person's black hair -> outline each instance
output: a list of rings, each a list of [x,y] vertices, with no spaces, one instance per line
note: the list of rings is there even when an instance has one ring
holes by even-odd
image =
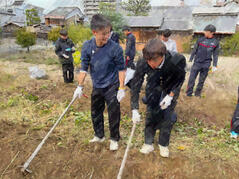
[[[125,30],[130,31],[131,31],[131,28],[129,26],[125,25],[124,27],[123,25],[122,31],[127,31]]]
[[[93,15],[93,16],[90,23],[91,30],[99,30],[109,27],[111,27],[111,23],[110,22],[107,18],[100,14],[97,14]]]
[[[163,57],[166,53],[166,47],[163,42],[159,39],[157,38],[153,38],[155,39],[152,39],[148,41],[143,49],[143,56],[145,60],[148,60],[146,61],[152,60],[158,57]]]
[[[165,29],[162,33],[163,36],[167,38],[171,36],[172,32],[170,29]]]
[[[213,32],[215,33],[216,31],[216,27],[214,25],[210,24],[208,25],[204,28],[204,31],[208,31]]]
[[[59,33],[61,34],[59,35],[65,36],[69,35],[68,34],[67,30],[63,29],[61,29]]]

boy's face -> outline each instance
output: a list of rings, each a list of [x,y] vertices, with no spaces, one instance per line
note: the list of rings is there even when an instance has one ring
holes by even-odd
[[[208,31],[204,31],[204,36],[207,38],[212,38],[214,34],[213,32]]]
[[[123,32],[125,36],[127,36],[129,31],[128,30],[124,30]]]
[[[163,60],[163,57],[157,57],[157,58],[149,60],[147,62],[152,69],[155,69],[159,67]]]
[[[162,35],[161,38],[161,40],[167,42],[168,40],[168,38]]]
[[[68,36],[66,35],[67,36],[61,35],[60,36],[62,39],[66,40]]]
[[[111,29],[110,27],[106,27],[106,28],[98,30],[94,30],[92,31],[96,39],[96,42],[100,45],[102,46],[106,44],[110,36],[110,29]]]

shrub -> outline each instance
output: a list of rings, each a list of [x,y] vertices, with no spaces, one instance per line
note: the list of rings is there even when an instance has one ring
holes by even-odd
[[[28,53],[29,51],[30,46],[32,46],[36,44],[36,35],[33,33],[26,31],[26,28],[22,28],[18,30],[17,29],[16,38],[16,43],[22,47],[23,48],[27,48]]]
[[[56,28],[52,28],[50,32],[48,34],[48,40],[53,41],[51,42],[55,42],[59,37],[59,33],[61,29],[60,27],[54,27]]]
[[[226,56],[237,55],[238,55],[239,47],[239,32],[236,33],[230,37],[227,37],[222,40],[221,43],[222,54]]]

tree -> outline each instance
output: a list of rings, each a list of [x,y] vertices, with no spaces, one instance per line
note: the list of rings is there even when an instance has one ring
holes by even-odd
[[[52,28],[50,32],[48,34],[48,40],[53,41],[51,42],[55,42],[59,37],[59,33],[61,29],[60,27],[54,27],[56,28]]]
[[[26,28],[22,28],[22,29],[17,30],[16,39],[16,43],[22,47],[23,48],[27,48],[28,53],[29,51],[30,46],[32,46],[36,44],[36,35],[33,33],[26,31]]]
[[[116,12],[116,5],[111,3],[100,3],[99,6],[99,12],[103,15],[109,19],[112,25],[113,31],[118,33],[120,35],[120,39],[123,40],[124,34],[123,36],[122,28],[125,24],[126,26],[126,22],[122,14]]]
[[[151,9],[150,1],[148,0],[129,0],[125,2],[120,3],[122,8],[130,13],[129,15],[140,16],[146,16]]]
[[[37,24],[39,24],[41,22],[40,18],[38,14],[38,11],[37,10],[33,8],[34,9],[27,9],[26,12],[26,18],[27,26],[31,26]]]
[[[74,43],[77,47],[77,48],[81,48],[83,44],[86,40],[88,40],[92,38],[92,33],[90,28],[84,26],[79,24],[80,25],[76,25],[72,24],[68,26],[68,35],[69,37]]]

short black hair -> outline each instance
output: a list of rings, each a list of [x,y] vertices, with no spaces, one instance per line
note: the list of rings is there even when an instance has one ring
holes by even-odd
[[[131,31],[131,28],[129,26],[125,25],[124,27],[123,25],[122,31],[127,31],[125,30],[130,31]]]
[[[164,31],[163,29],[162,35],[167,38],[171,36],[172,32],[170,29],[165,29]]]
[[[65,29],[61,29],[59,33],[61,34],[59,35],[65,36],[69,35],[68,34],[67,30]]]
[[[148,41],[143,49],[143,55],[144,59],[148,61],[151,60],[152,60],[158,57],[163,57],[166,53],[166,47],[163,42],[159,39],[157,38],[153,38],[155,39],[152,39]]]
[[[216,31],[216,27],[214,25],[211,24],[207,25],[204,29],[204,31],[209,31],[215,33]]]
[[[104,16],[100,14],[97,14],[93,15],[93,16],[91,20],[91,23],[90,24],[91,30],[99,30],[109,27],[111,27],[111,24],[109,20]]]

